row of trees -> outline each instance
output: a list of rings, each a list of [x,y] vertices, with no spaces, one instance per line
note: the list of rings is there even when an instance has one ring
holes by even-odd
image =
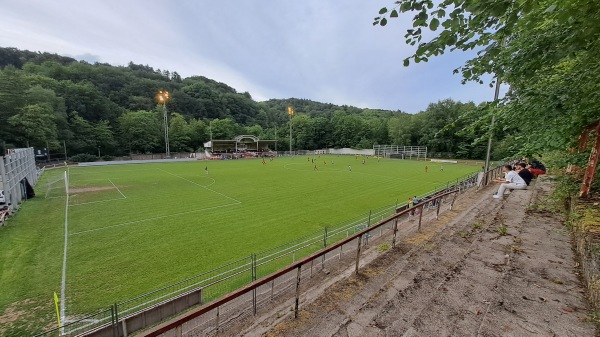
[[[375,144],[421,145],[430,147],[430,151],[452,153],[465,158],[480,158],[483,154],[480,144],[476,141],[485,133],[485,127],[464,129],[472,123],[471,113],[481,108],[473,104],[446,100],[431,104],[426,110],[416,114],[394,111],[367,109],[316,102],[304,99],[271,100],[256,103],[248,93],[240,93],[225,84],[199,76],[183,78],[175,72],[155,70],[150,67],[131,63],[125,67],[117,67],[105,64],[91,64],[52,54],[33,53],[9,48],[0,48],[0,140],[0,144],[18,147],[24,146],[47,147],[62,152],[63,140],[70,154],[81,153],[115,155],[138,153],[162,152],[164,148],[162,107],[156,105],[155,95],[158,90],[170,90],[171,98],[166,105],[169,113],[170,145],[172,152],[198,150],[211,136],[215,139],[230,139],[240,134],[252,134],[264,139],[277,139],[279,149],[287,149],[289,145],[289,127],[292,122],[294,149],[315,149],[333,147],[371,148]],[[291,121],[286,112],[288,104],[294,106],[297,114]]]
[[[449,50],[477,51],[477,56],[454,71],[462,74],[465,81],[473,81],[484,83],[483,78],[489,74],[509,85],[510,89],[505,98],[465,114],[460,119],[470,119],[476,129],[488,124],[493,114],[497,120],[494,133],[503,140],[498,147],[502,152],[527,155],[557,152],[565,165],[568,161],[582,165],[586,155],[576,156],[566,149],[574,147],[583,128],[598,120],[600,101],[600,63],[597,56],[600,51],[600,2],[596,0],[448,0],[444,1],[422,0],[400,0],[381,10],[372,24],[386,26],[390,19],[404,16],[413,19],[404,36],[406,43],[416,47],[414,54],[404,60],[405,67],[414,63],[424,62]]]

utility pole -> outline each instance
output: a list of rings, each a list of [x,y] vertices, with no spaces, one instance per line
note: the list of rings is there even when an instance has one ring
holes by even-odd
[[[290,126],[289,145],[289,150],[291,156],[292,154],[292,121],[294,114],[295,116],[295,111],[293,107],[292,106],[288,106],[287,110],[290,117]]]
[[[495,113],[492,114],[492,119],[490,125],[489,137],[488,142],[486,156],[484,171],[486,173],[489,169],[492,142],[493,134],[493,130],[495,122]],[[494,102],[497,102],[499,95],[499,93],[501,81],[499,78],[496,78],[496,85],[495,89]]]

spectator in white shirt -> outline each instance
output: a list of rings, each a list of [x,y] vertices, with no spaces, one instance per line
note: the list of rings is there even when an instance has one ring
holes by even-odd
[[[502,198],[506,189],[515,189],[519,190],[526,189],[527,185],[525,181],[514,171],[511,165],[504,165],[503,169],[504,175],[504,179],[499,179],[495,181],[501,184],[497,193],[493,197],[497,199]]]

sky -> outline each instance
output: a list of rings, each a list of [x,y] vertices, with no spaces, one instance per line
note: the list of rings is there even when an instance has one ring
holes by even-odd
[[[404,43],[405,30],[411,27],[411,15],[391,20],[386,27],[372,26],[373,19],[381,8],[393,4],[393,0],[305,0],[301,1],[255,0],[181,0],[165,1],[143,0],[57,0],[0,0],[0,46],[61,54],[90,62],[100,62],[115,65],[146,64],[157,69],[176,71],[183,76],[202,75],[230,85],[240,92],[247,91],[258,101],[274,98],[303,98],[323,102],[367,108],[397,110],[413,113],[423,110],[431,103],[448,98],[479,103],[493,98],[493,90],[486,84],[461,84],[461,77],[452,71],[473,56],[461,52],[447,53],[428,62],[404,67],[401,61],[414,52],[414,48]]]

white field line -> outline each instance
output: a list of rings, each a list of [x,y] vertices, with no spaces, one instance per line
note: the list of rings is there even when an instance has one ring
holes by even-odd
[[[216,191],[207,187],[208,186],[201,185],[193,181],[167,171],[159,168],[158,170],[159,170],[171,175],[184,180],[207,190],[220,195],[235,202],[239,204],[243,203],[242,202],[234,198],[228,196],[222,193]]]
[[[66,313],[66,274],[67,262],[68,240],[68,220],[69,198],[68,193],[66,193],[65,209],[64,242],[63,261],[62,270],[60,300],[60,314],[61,322],[64,322]],[[66,178],[67,178],[66,184],[68,184],[69,171],[67,170]],[[61,332],[64,333],[64,331]]]
[[[83,234],[97,231],[111,228],[124,226],[137,223],[155,220],[173,217],[204,211],[238,205],[241,203],[237,202],[235,203],[231,203],[223,205],[216,206],[205,208],[198,209],[166,215],[154,217],[138,220],[107,226],[78,232],[72,233],[69,235],[71,236]]]
[[[97,203],[102,203],[106,202],[122,200],[127,199],[122,197],[121,198],[117,198],[101,200],[88,202],[78,203],[71,204],[69,205],[70,207],[77,206],[92,204]]]
[[[150,172],[154,170],[150,169],[132,169],[110,170],[105,170],[99,171],[101,170],[87,171],[86,169],[94,167],[95,166],[89,166],[85,167],[78,167],[73,174],[74,175],[79,175],[100,174],[112,173],[129,172],[144,172],[142,171]],[[86,172],[79,172],[83,170],[86,170]]]
[[[109,177],[108,180],[115,188],[116,188],[118,192],[122,195],[123,199],[126,199],[127,198],[122,192],[114,183]]]
[[[114,183],[110,178],[105,178],[101,179],[95,179],[87,180],[85,181],[102,180],[100,181],[108,180],[121,195],[123,197],[119,198],[116,198],[101,200],[87,202],[70,204],[69,207],[76,206],[85,205],[99,203],[121,200],[127,199],[127,198],[122,192]],[[82,181],[77,181],[80,182]]]

